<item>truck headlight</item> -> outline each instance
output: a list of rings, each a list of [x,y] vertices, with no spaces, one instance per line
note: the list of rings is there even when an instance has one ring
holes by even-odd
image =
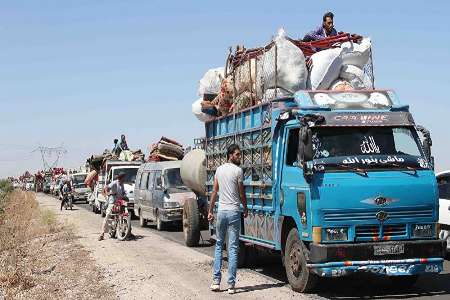
[[[326,228],[325,231],[325,240],[328,241],[344,241],[348,240],[348,228]]]
[[[176,202],[170,201],[172,202],[163,202],[163,208],[176,208],[180,207],[178,202]]]
[[[412,226],[412,236],[415,237],[433,237],[434,233],[433,226],[432,224],[416,224]]]

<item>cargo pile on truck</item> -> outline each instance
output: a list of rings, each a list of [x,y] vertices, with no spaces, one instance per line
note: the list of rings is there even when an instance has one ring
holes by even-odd
[[[216,68],[208,70],[200,81],[198,91],[199,99],[193,103],[192,108],[193,113],[200,121],[205,122],[211,121],[215,117],[225,116],[229,114],[285,96],[291,96],[299,90],[351,90],[374,89],[371,40],[355,34],[344,33],[314,42],[305,42],[289,38],[281,28],[277,36],[267,45],[263,47],[248,49],[243,46],[237,46],[234,52],[230,52],[227,58],[225,67]]]
[[[173,161],[182,160],[184,155],[184,150],[183,145],[174,140],[165,137],[161,137],[159,141],[149,146],[149,156],[147,160],[148,162],[152,161],[156,162],[161,161]]]

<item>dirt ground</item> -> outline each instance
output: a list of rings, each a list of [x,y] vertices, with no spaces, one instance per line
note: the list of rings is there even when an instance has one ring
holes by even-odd
[[[117,299],[114,290],[110,289],[102,273],[89,253],[79,242],[71,227],[58,221],[55,214],[51,211],[40,208],[35,199],[34,193],[15,192],[11,197],[5,214],[2,219],[0,231],[0,299],[52,299]]]
[[[261,275],[245,270],[238,270],[237,293],[233,295],[228,295],[225,290],[226,286],[226,279],[222,284],[223,291],[218,293],[211,292],[209,288],[212,274],[212,258],[187,247],[175,243],[141,228],[132,228],[136,239],[122,242],[107,238],[101,242],[97,240],[100,230],[102,218],[83,209],[77,209],[73,211],[59,211],[59,202],[51,197],[40,194],[37,198],[41,206],[54,211],[61,220],[74,225],[74,232],[79,236],[78,240],[90,255],[100,269],[107,285],[111,290],[111,298],[115,292],[119,299],[230,299],[236,297],[243,299],[309,299],[314,297],[295,293],[286,285],[276,283]],[[223,278],[226,278],[226,270],[223,270]]]

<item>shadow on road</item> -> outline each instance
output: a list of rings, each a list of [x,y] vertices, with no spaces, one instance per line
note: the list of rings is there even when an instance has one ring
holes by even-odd
[[[364,298],[387,299],[405,299],[421,297],[441,296],[440,298],[450,299],[450,274],[446,273],[437,275],[427,274],[421,276],[415,285],[411,287],[394,286],[388,278],[383,276],[377,276],[373,274],[360,273],[351,275],[347,277],[335,278],[321,278],[318,283],[316,289],[312,294],[329,299],[355,299]],[[248,268],[253,271],[279,281],[275,286],[269,284],[266,288],[264,285],[255,287],[260,290],[284,285],[288,284],[286,274],[279,255],[260,251],[252,248],[248,255]]]

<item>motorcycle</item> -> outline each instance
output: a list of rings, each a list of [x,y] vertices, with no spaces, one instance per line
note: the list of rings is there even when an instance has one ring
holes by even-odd
[[[65,193],[63,196],[63,202],[65,199],[64,206],[64,207],[66,211],[69,207],[71,211],[73,208],[73,201],[74,197],[72,193],[70,191],[69,193]]]
[[[134,204],[126,201],[122,199],[120,199],[115,202],[113,206],[111,215],[108,221],[109,223],[109,234],[111,238],[117,237],[118,240],[123,241],[131,236],[131,212],[134,208]]]

